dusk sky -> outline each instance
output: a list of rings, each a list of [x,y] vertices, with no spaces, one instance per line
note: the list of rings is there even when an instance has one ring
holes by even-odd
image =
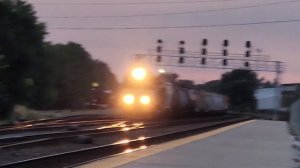
[[[135,54],[147,54],[148,50],[156,48],[156,41],[161,38],[165,41],[165,49],[176,50],[178,46],[178,41],[185,40],[187,50],[196,51],[200,50],[201,39],[206,38],[209,40],[208,51],[220,52],[222,48],[222,40],[227,39],[230,41],[229,52],[240,53],[245,52],[244,43],[248,40],[252,41],[253,51],[260,51],[260,54],[269,55],[271,60],[281,61],[285,63],[285,71],[281,80],[282,83],[291,83],[300,82],[300,0],[203,0],[100,0],[27,0],[28,2],[33,3],[40,21],[46,23],[48,34],[45,40],[57,43],[65,43],[69,41],[73,41],[82,44],[85,49],[95,58],[107,63],[113,72],[121,80],[130,62]],[[224,70],[202,69],[186,69],[185,68],[166,68],[167,71],[175,72],[179,74],[181,78],[194,80],[198,83],[202,83],[219,78],[221,74],[225,72]],[[249,23],[268,22],[274,21],[292,21],[279,23],[221,27],[195,27],[191,28],[188,26],[198,26]],[[186,26],[188,28],[172,29],[109,29],[112,28],[138,28],[161,27],[177,27]],[[274,73],[259,73],[260,77],[264,77],[273,81]],[[106,29],[57,29],[55,28],[108,28]],[[151,16],[127,16],[130,15],[147,15],[149,14],[156,14]],[[173,14],[182,12],[186,14]],[[168,13],[168,15],[156,15]],[[175,2],[186,2],[184,3],[173,3]]]

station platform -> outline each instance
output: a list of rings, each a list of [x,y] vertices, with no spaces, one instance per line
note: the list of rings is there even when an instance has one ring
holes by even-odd
[[[80,166],[80,168],[107,168],[111,167],[124,168],[292,168],[294,164],[293,161],[293,152],[291,146],[291,139],[288,133],[288,128],[286,122],[275,121],[253,120],[217,129],[212,131],[189,137],[150,147],[144,150],[141,150],[93,162]]]

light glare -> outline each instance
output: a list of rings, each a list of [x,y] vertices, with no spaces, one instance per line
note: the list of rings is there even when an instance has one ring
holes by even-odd
[[[144,105],[148,105],[151,101],[150,97],[146,95],[142,96],[140,98],[140,103]]]
[[[121,140],[115,143],[116,144],[127,144],[131,141],[127,139],[123,139],[125,140]]]
[[[123,152],[126,153],[130,153],[134,151],[131,149],[127,149]]]
[[[127,125],[125,124],[121,124],[120,127],[127,127]]]
[[[140,126],[144,125],[144,123],[133,123],[132,125],[137,127]]]
[[[136,80],[140,80],[138,81],[145,79],[146,75],[146,70],[143,68],[139,67],[137,68],[136,68],[132,70],[132,75],[131,73],[132,77]]]
[[[134,95],[130,94],[126,94],[125,96],[124,94],[123,101],[124,103],[130,105],[134,103],[135,99]]]
[[[123,130],[121,131],[127,131],[131,130],[131,128],[126,127],[121,129]]]
[[[161,73],[165,73],[167,72],[163,69],[158,69],[158,72]]]
[[[139,137],[138,140],[142,141],[146,139],[143,135],[142,137]]]
[[[141,147],[140,145],[140,149],[146,149],[148,147],[146,145],[142,145]]]

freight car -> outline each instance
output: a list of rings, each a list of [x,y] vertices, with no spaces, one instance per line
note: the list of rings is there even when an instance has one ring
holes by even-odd
[[[228,107],[227,97],[216,93],[210,93],[196,89],[190,86],[181,85],[176,79],[178,77],[174,74],[163,73],[156,76],[151,74],[144,66],[135,66],[126,77],[118,94],[118,106],[123,115],[132,118],[145,118],[187,116],[196,115],[211,114],[224,113]]]

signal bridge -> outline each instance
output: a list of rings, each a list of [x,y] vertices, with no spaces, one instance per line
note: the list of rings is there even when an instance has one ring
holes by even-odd
[[[178,46],[178,50],[164,50],[163,44],[163,40],[158,40],[156,50],[150,50],[149,54],[151,63],[157,66],[182,67],[201,68],[226,69],[241,69],[255,71],[272,72],[276,73],[276,81],[278,84],[281,75],[284,71],[284,66],[283,62],[270,60],[270,57],[267,55],[254,55],[252,51],[252,45],[250,41],[245,41],[245,53],[242,54],[238,53],[232,53],[228,51],[229,41],[224,39],[223,44],[223,50],[220,52],[208,52],[207,46],[208,44],[208,40],[203,38],[202,43],[202,47],[201,51],[185,51],[185,41],[179,41]]]

